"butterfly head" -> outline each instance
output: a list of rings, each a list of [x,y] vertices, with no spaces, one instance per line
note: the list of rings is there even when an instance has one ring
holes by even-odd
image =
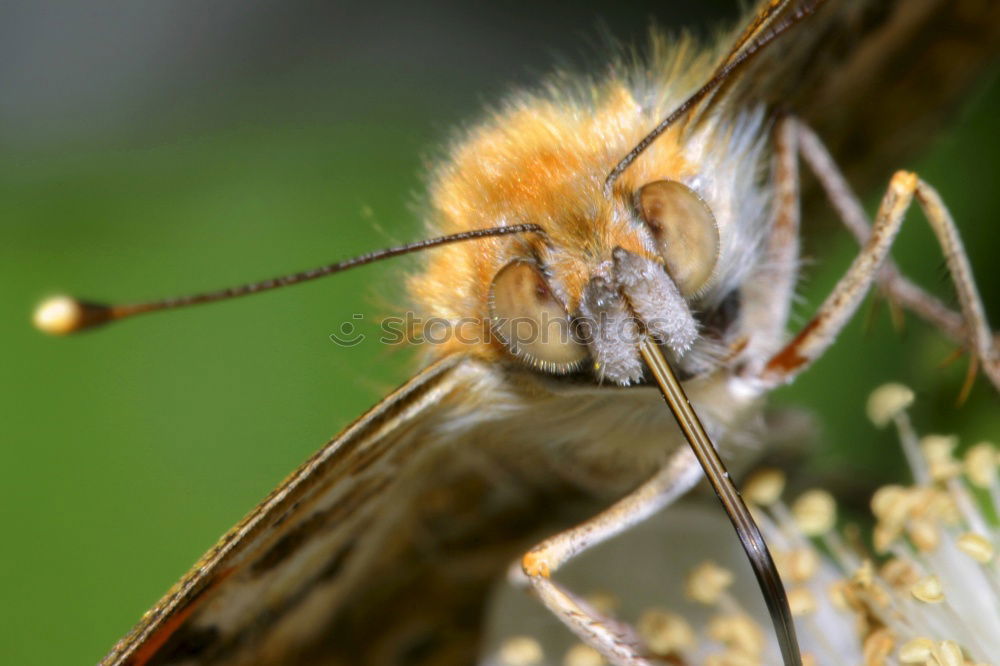
[[[434,230],[446,233],[505,224],[534,223],[546,233],[489,239],[484,242],[446,248],[429,259],[424,271],[410,279],[410,292],[424,314],[451,322],[457,331],[462,322],[482,322],[479,336],[471,345],[467,336],[456,336],[433,348],[439,353],[472,353],[491,360],[516,359],[548,374],[584,373],[613,384],[626,385],[642,381],[645,368],[635,347],[641,335],[652,335],[679,361],[703,338],[698,314],[715,308],[735,283],[731,264],[741,250],[735,243],[730,167],[706,174],[699,154],[705,150],[703,135],[684,136],[680,128],[668,132],[623,174],[609,195],[604,190],[605,175],[648,127],[650,114],[624,85],[604,91],[598,106],[585,110],[535,99],[514,106],[499,119],[473,131],[438,174],[431,187],[431,217]],[[742,139],[735,153],[752,161],[758,157],[752,143]]]

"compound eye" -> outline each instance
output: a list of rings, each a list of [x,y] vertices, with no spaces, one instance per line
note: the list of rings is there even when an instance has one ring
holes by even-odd
[[[586,347],[573,337],[570,318],[564,305],[553,292],[538,267],[531,263],[518,260],[508,264],[497,273],[492,282],[490,293],[490,314],[494,331],[513,355],[538,369],[557,374],[565,374],[579,367],[588,356]]]
[[[654,238],[658,251],[665,262],[667,270],[682,294],[687,297],[696,294],[711,276],[718,259],[720,244],[719,233],[715,218],[710,208],[693,190],[677,181],[662,180],[650,183],[642,187],[638,196],[639,212]]]

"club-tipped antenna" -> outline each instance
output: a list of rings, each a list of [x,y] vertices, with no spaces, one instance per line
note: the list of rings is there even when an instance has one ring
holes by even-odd
[[[825,0],[815,0],[797,8],[794,12],[769,28],[740,51],[737,56],[718,69],[711,79],[686,99],[633,147],[616,165],[609,173],[604,182],[604,193],[610,198],[614,184],[621,175],[655,140],[705,98],[749,62],[767,46],[804,19],[813,14]]]
[[[793,619],[786,593],[776,566],[757,525],[740,495],[704,427],[690,403],[680,383],[657,344],[649,338],[643,338],[638,349],[651,372],[665,400],[700,464],[713,489],[722,503],[735,529],[752,567],[763,594],[775,631],[785,666],[803,666]]]
[[[96,326],[142,314],[232,299],[309,281],[382,260],[449,244],[485,238],[524,233],[544,233],[542,228],[534,224],[517,224],[462,232],[378,250],[352,258],[304,271],[220,290],[147,302],[121,305],[110,305],[86,301],[67,296],[57,296],[45,300],[35,310],[33,320],[36,327],[44,332],[55,335],[66,335]]]

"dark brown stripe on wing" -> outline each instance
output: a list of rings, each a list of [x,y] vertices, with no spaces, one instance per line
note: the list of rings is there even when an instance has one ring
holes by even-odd
[[[286,533],[267,549],[261,557],[254,561],[249,570],[253,576],[263,575],[293,555],[302,544],[324,528],[335,524],[385,488],[391,479],[372,479],[369,483],[357,489],[345,497],[343,501],[328,509],[316,512],[301,522]]]

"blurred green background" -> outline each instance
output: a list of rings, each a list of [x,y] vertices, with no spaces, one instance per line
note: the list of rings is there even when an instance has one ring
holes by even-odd
[[[0,382],[3,544],[0,566],[0,664],[93,663],[228,528],[313,450],[412,371],[412,358],[369,341],[351,350],[333,345],[327,337],[355,312],[368,313],[361,328],[372,333],[378,316],[398,305],[402,262],[365,268],[328,281],[221,305],[140,319],[70,339],[45,338],[27,325],[33,303],[60,290],[95,299],[127,301],[217,287],[303,268],[422,236],[411,204],[420,190],[422,169],[453,125],[472,121],[482,104],[562,63],[601,63],[603,33],[626,42],[641,37],[651,16],[665,25],[700,25],[736,14],[731,2],[705,3],[694,16],[686,3],[630,3],[606,12],[588,5],[434,3],[367,8],[301,2],[119,3],[104,1],[54,7],[25,2],[7,3],[0,16],[0,242],[3,366]],[[892,331],[884,307],[867,331],[857,320],[816,368],[776,400],[811,410],[819,427],[810,469],[852,491],[895,477],[901,468],[892,436],[874,432],[861,415],[868,390],[890,378],[908,382],[918,390],[917,425],[925,431],[958,432],[965,443],[999,435],[997,400],[981,378],[965,406],[954,407],[964,375],[964,361],[939,369],[952,347],[910,317],[902,336]],[[996,129],[1000,90],[985,83],[949,129],[913,166],[939,188],[963,230],[993,322],[1000,322],[1000,279],[995,268],[1000,162]],[[853,244],[843,232],[810,239],[801,314],[817,304],[853,255]],[[929,232],[918,222],[905,229],[897,258],[918,280],[948,295],[939,253]]]

